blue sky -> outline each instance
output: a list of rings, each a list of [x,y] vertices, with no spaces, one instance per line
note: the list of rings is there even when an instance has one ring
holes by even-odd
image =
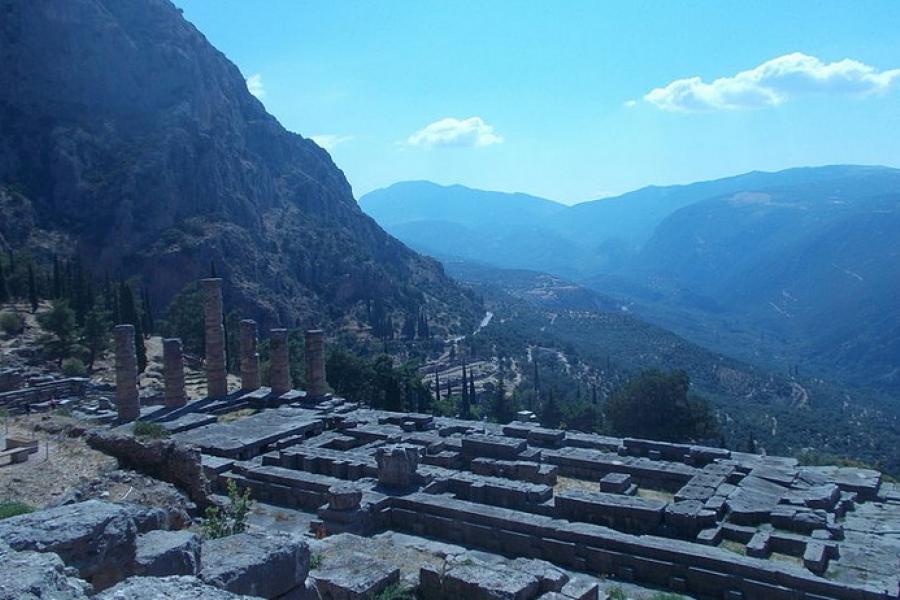
[[[750,171],[836,163],[900,165],[900,2],[722,2],[468,1],[438,2],[420,1],[174,0],[190,20],[241,69],[256,94],[287,129],[318,140],[344,171],[357,196],[400,180],[422,179],[506,191],[521,191],[569,203],[619,193],[651,184],[682,183]]]

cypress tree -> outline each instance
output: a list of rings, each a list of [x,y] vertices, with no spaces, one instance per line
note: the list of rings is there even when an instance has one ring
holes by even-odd
[[[474,382],[474,375],[470,370],[469,377],[469,393],[470,401],[473,402],[475,401],[475,395],[476,397]]]
[[[39,299],[33,266],[33,264],[29,262],[28,267],[28,294],[32,315],[37,311]]]
[[[533,388],[537,396],[540,394],[540,377],[537,357],[537,353],[535,352],[532,357],[533,365]]]
[[[57,256],[54,254],[52,265],[52,293],[54,299],[59,299],[63,297],[62,283],[59,260]]]
[[[10,297],[9,290],[7,286],[6,276],[3,267],[3,262],[4,261],[0,260],[0,303],[4,303],[9,301]]]
[[[147,365],[147,357],[142,325],[140,316],[137,311],[132,290],[128,284],[123,281],[120,285],[119,291],[120,317],[122,323],[131,324],[135,327],[135,348],[137,356],[138,368],[138,372],[143,372]]]
[[[447,400],[450,400],[452,395],[452,383],[449,377],[448,378],[446,386],[446,396]]]
[[[437,367],[435,367],[434,378],[435,401],[440,401],[440,384],[438,372]]]

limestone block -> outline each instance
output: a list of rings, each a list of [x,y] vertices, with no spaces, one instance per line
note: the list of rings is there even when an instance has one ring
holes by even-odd
[[[309,570],[309,547],[303,540],[290,534],[245,532],[223,538],[208,541],[203,544],[203,565],[199,578],[206,583],[233,593],[268,598],[275,598],[303,585]]]
[[[200,539],[196,534],[188,531],[171,531],[157,530],[138,536],[135,563],[133,571],[136,575],[142,575],[158,577],[177,575],[197,575],[200,570]]]
[[[165,599],[192,600],[258,600],[258,598],[234,594],[203,583],[195,577],[187,576],[153,577],[138,577],[130,578],[93,598],[97,600],[161,600]]]

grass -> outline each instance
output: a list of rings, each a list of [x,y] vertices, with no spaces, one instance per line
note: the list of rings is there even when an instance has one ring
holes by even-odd
[[[258,410],[251,408],[244,408],[218,416],[218,421],[221,423],[226,423],[230,422],[255,414]]]
[[[170,435],[169,431],[162,425],[158,423],[141,421],[137,421],[133,427],[133,432],[135,436],[157,439],[166,438]]]
[[[376,595],[374,600],[415,600],[415,590],[410,587],[403,586],[400,584],[393,584],[377,595]]]
[[[621,587],[614,587],[607,591],[607,596],[608,600],[627,600],[627,595]]]
[[[309,569],[313,570],[321,568],[323,561],[323,557],[322,553],[316,553],[311,554],[310,558],[310,562]]]
[[[34,507],[22,502],[14,501],[7,501],[5,502],[0,502],[0,520],[23,514],[31,513],[35,510]]]

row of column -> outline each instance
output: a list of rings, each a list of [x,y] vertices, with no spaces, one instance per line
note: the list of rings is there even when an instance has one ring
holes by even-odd
[[[225,334],[223,322],[222,279],[214,278],[201,280],[204,310],[207,393],[209,398],[220,398],[227,395],[227,376],[225,350]],[[135,331],[133,325],[117,325],[114,330],[116,359],[116,402],[120,421],[132,421],[140,415],[137,365],[134,342]],[[165,406],[177,409],[186,404],[182,343],[179,338],[163,339],[163,376],[165,388]],[[251,319],[240,321],[239,337],[241,388],[242,392],[253,392],[261,387],[257,323]],[[269,382],[273,395],[282,395],[292,389],[287,328],[270,329],[270,364]],[[324,334],[323,330],[308,330],[305,336],[307,391],[311,397],[320,397],[327,393]]]

